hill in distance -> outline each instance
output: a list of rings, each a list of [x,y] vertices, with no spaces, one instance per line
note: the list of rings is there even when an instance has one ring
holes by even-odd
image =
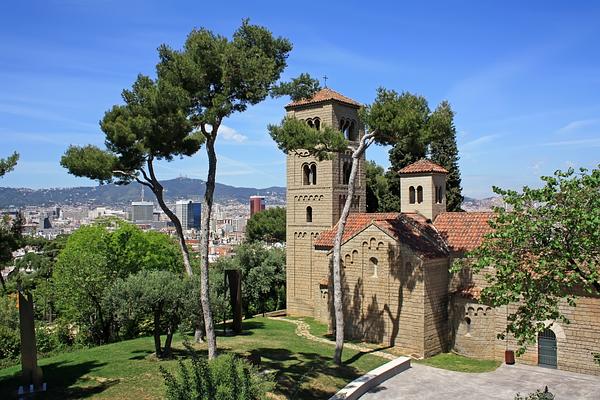
[[[72,205],[107,206],[127,206],[133,201],[139,201],[141,197],[142,185],[134,182],[128,185],[118,185],[110,184],[91,187],[58,188],[44,189],[10,188],[0,187],[0,208],[32,206]],[[215,192],[215,201],[219,202],[236,201],[242,203],[248,202],[249,197],[253,195],[260,195],[265,196],[267,204],[285,204],[285,187],[270,187],[264,189],[237,187],[216,183]],[[201,200],[206,188],[206,183],[201,179],[182,178],[163,181],[165,200],[170,203],[180,199],[190,199]],[[149,189],[145,188],[144,200],[155,201],[154,196]]]

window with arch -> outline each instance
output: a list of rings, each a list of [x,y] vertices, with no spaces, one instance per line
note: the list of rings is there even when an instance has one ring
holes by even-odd
[[[351,171],[351,162],[345,161],[344,160],[342,167],[342,184],[346,185],[349,184]]]
[[[422,202],[423,204],[423,188],[422,186],[418,186],[417,189],[417,203],[421,204]]]
[[[310,118],[305,120],[308,126],[317,130],[320,130],[321,123],[320,122],[320,118],[316,117],[314,118]]]
[[[441,186],[436,186],[435,189],[435,199],[437,204],[442,204],[443,202],[443,187]]]
[[[376,278],[378,277],[378,262],[377,258],[373,257],[372,256],[369,260],[370,268],[371,266],[372,273],[371,277]]]
[[[410,186],[409,189],[409,203],[411,204],[415,204],[416,200],[415,190],[414,186]]]
[[[312,222],[313,218],[312,206],[308,206],[306,209],[306,222]]]
[[[466,326],[466,335],[470,335],[471,331],[471,318],[469,317],[465,317],[464,321]]]
[[[354,141],[358,140],[357,133],[357,131],[354,120],[346,119],[341,119],[339,124],[339,128],[342,132],[347,140]]]
[[[316,185],[317,181],[317,167],[315,163],[310,163],[312,164],[303,164],[302,169],[303,181],[303,185]]]

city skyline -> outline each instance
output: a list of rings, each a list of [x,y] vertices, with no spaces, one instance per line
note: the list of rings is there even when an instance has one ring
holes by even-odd
[[[129,87],[139,72],[153,76],[158,46],[163,42],[179,49],[192,27],[204,27],[229,37],[244,17],[269,28],[274,34],[289,38],[294,45],[283,79],[307,72],[317,77],[328,76],[328,86],[362,103],[371,103],[378,86],[425,95],[432,109],[443,99],[449,100],[455,112],[464,195],[477,198],[489,197],[492,185],[517,189],[525,185],[538,185],[539,177],[570,166],[592,168],[597,164],[600,139],[600,56],[597,47],[599,7],[595,5],[572,7],[542,3],[505,3],[501,6],[481,4],[460,6],[441,3],[395,5],[385,4],[364,16],[359,5],[346,2],[340,15],[339,5],[315,3],[313,13],[297,13],[288,5],[232,3],[233,12],[220,14],[209,4],[187,4],[185,15],[180,8],[155,2],[131,2],[124,4],[109,0],[93,4],[74,1],[57,1],[8,4],[0,17],[0,82],[4,89],[0,97],[0,135],[3,158],[15,150],[22,154],[17,169],[0,180],[0,187],[48,188],[95,185],[89,180],[71,176],[57,163],[68,144],[103,144],[103,135],[96,123],[113,104],[121,103],[120,91]],[[285,158],[268,135],[266,125],[282,120],[287,99],[268,100],[225,121],[217,145],[219,157],[217,181],[228,185],[249,187],[285,186]],[[158,173],[163,180],[183,176],[206,179],[206,156],[203,148],[194,158],[159,164]],[[388,167],[387,148],[376,147],[369,150],[366,157]]]

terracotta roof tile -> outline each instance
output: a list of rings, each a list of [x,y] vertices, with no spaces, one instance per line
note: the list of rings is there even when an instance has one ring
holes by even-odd
[[[342,244],[346,242],[372,224],[378,227],[392,237],[423,255],[427,257],[442,257],[447,255],[447,248],[441,237],[433,226],[427,223],[425,218],[418,214],[398,213],[354,213],[349,215],[342,241]],[[333,247],[334,240],[337,229],[337,225],[329,230],[322,232],[318,239],[314,242],[315,247],[323,249],[329,249]]]
[[[445,212],[438,215],[434,221],[434,225],[442,236],[452,251],[461,252],[472,250],[481,244],[484,238],[484,235],[492,231],[492,229],[487,222],[493,217],[494,213],[490,212]]]
[[[327,88],[323,88],[315,94],[312,98],[308,99],[304,99],[292,102],[287,105],[285,109],[294,107],[328,101],[333,100],[346,104],[358,107],[362,105],[356,101],[345,96],[331,89]]]
[[[443,173],[447,174],[449,172],[445,168],[429,160],[425,159],[424,158],[403,168],[398,171],[399,174],[422,173],[428,173],[432,172],[437,173]]]
[[[459,296],[469,299],[478,300],[480,300],[481,296],[481,288],[473,286],[469,287],[466,287],[461,289],[456,292]]]

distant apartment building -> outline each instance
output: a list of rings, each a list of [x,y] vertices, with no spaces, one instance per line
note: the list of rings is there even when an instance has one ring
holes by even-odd
[[[154,206],[152,202],[141,201],[137,202],[131,202],[131,221],[134,223],[149,223],[153,221],[153,217],[154,211],[153,213]]]
[[[252,216],[257,213],[261,211],[265,210],[265,200],[263,196],[251,196],[250,199],[250,216]]]
[[[190,200],[178,200],[175,205],[175,213],[180,221],[184,229],[200,229],[201,213],[201,203]]]

